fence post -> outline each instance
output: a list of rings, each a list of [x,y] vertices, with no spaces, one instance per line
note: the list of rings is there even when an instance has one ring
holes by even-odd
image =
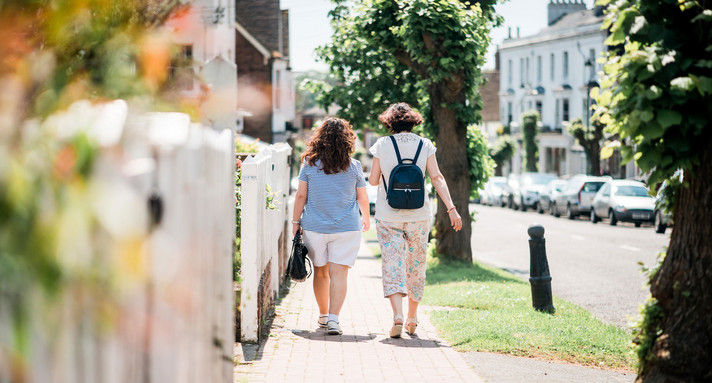
[[[258,245],[262,240],[258,231],[261,222],[254,222],[255,218],[259,217],[259,209],[264,207],[259,201],[258,165],[252,156],[248,156],[242,164],[242,201],[240,214],[242,219],[241,236],[241,274],[242,278],[240,307],[241,313],[241,342],[258,342],[258,313],[257,309],[258,303],[258,292],[259,278],[262,266],[261,256],[258,251]]]

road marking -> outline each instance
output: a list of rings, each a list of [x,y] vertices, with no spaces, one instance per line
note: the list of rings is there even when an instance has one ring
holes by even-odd
[[[622,245],[619,247],[625,250],[634,251],[640,251],[640,248],[635,247],[626,245]]]
[[[579,235],[573,234],[571,234],[570,237],[577,240],[583,240],[581,241],[585,240],[585,237]]]

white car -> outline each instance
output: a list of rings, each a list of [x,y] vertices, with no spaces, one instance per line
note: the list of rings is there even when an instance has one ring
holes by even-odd
[[[639,228],[642,222],[654,222],[655,198],[651,196],[648,189],[642,182],[630,180],[612,180],[605,183],[598,191],[593,199],[591,213],[591,223],[597,223],[603,217],[608,217],[610,225],[616,225],[618,221],[625,222],[632,222]]]

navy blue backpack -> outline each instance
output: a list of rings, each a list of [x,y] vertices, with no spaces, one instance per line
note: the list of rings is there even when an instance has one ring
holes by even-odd
[[[383,174],[382,176],[389,206],[395,209],[417,209],[423,207],[425,199],[424,175],[417,163],[417,162],[423,143],[421,139],[415,155],[414,159],[402,159],[395,138],[390,136],[397,157],[398,163],[391,171],[388,184],[386,184]]]

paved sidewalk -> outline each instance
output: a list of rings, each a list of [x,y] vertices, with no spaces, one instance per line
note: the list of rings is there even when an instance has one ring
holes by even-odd
[[[425,312],[420,309],[417,333],[413,338],[404,332],[402,339],[393,339],[387,336],[392,323],[392,315],[389,303],[382,295],[380,263],[363,242],[356,264],[349,272],[348,291],[345,303],[340,316],[341,327],[344,333],[340,336],[330,336],[317,326],[318,309],[313,294],[311,277],[306,283],[293,283],[289,293],[276,308],[276,315],[269,338],[260,348],[254,359],[238,364],[235,369],[235,382],[446,382],[483,382],[462,357],[445,342],[438,338],[437,331],[429,321]]]

